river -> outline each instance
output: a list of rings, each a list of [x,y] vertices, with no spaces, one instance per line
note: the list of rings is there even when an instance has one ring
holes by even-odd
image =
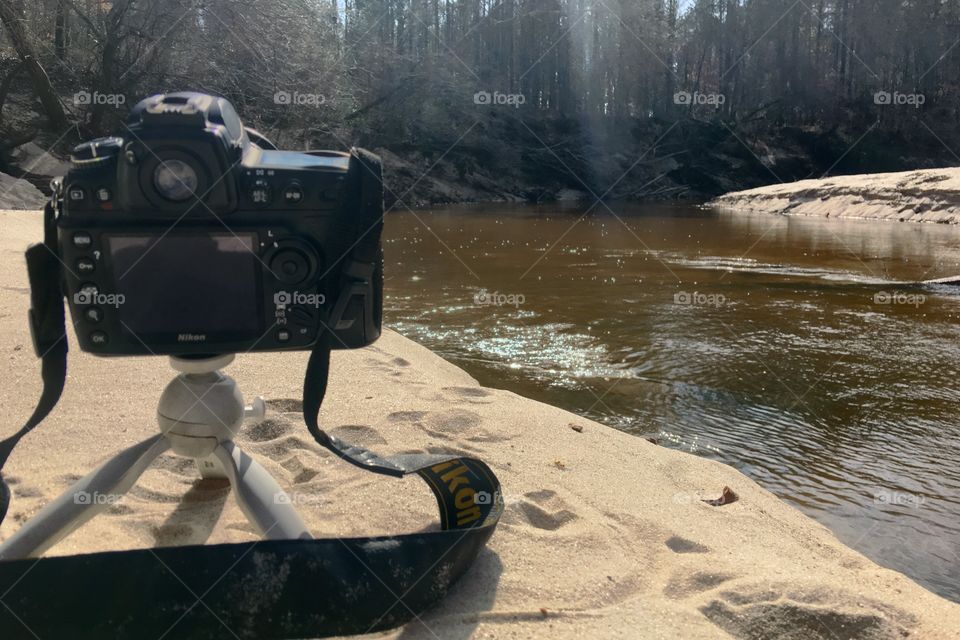
[[[844,542],[949,599],[960,601],[960,290],[912,287],[901,283],[960,274],[960,229],[952,226],[720,213],[695,207],[621,206],[586,215],[576,206],[477,205],[388,215],[386,230],[386,323],[459,365],[487,386],[508,389],[667,446],[727,463],[829,528]]]

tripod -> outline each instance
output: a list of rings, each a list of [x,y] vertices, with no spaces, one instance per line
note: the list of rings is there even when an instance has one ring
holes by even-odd
[[[167,386],[159,400],[157,416],[161,433],[123,451],[75,483],[70,489],[46,506],[0,546],[0,561],[37,557],[99,513],[105,510],[131,489],[141,475],[158,457],[170,448],[175,454],[194,459],[202,478],[227,478],[234,490],[239,507],[258,532],[267,539],[312,539],[310,533],[286,494],[266,470],[234,444],[233,439],[245,418],[263,418],[266,404],[258,397],[251,407],[246,407],[234,380],[219,370],[234,361],[234,354],[198,359],[170,357],[171,367],[180,372]]]

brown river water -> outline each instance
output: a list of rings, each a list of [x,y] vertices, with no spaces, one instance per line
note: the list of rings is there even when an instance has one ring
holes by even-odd
[[[485,385],[510,390],[677,449],[730,464],[833,531],[845,543],[955,602],[960,598],[960,288],[914,287],[904,283],[960,274],[960,228],[938,225],[718,213],[694,207],[621,206],[601,215],[565,205],[540,206],[480,205],[388,215],[386,230],[386,323],[464,368]]]

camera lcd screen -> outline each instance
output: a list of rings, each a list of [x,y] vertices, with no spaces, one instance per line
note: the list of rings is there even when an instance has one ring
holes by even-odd
[[[251,234],[206,234],[189,236],[169,234],[164,236],[112,236],[107,239],[116,289],[123,297],[117,311],[127,330],[139,336],[155,336],[169,334],[203,334],[209,339],[256,339],[262,330],[259,303],[259,273],[255,251],[256,237]]]

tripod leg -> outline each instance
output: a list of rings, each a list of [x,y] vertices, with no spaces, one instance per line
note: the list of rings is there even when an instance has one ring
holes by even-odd
[[[169,448],[169,442],[161,435],[157,435],[127,449],[109,460],[74,484],[70,489],[46,506],[0,546],[0,560],[20,559],[39,556],[52,546],[99,513],[105,510],[125,494],[156,458]]]
[[[292,505],[289,497],[262,466],[243,452],[240,448],[230,441],[224,441],[218,446],[213,455],[217,457],[226,473],[235,491],[238,504],[247,518],[266,539],[313,539],[307,527]]]

